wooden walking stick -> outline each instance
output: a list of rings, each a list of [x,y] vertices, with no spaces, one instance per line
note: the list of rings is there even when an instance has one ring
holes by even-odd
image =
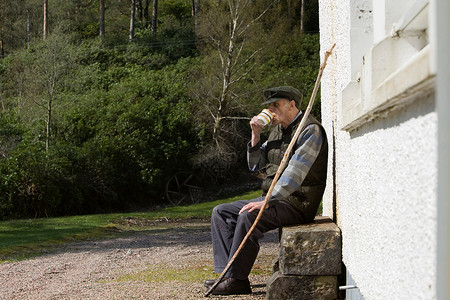
[[[324,69],[325,69],[328,58],[331,54],[336,44],[334,44],[329,51],[325,52],[323,61],[319,69],[318,75],[316,81],[310,100],[304,115],[288,147],[278,168],[274,178],[268,191],[265,197],[264,204],[260,210],[253,224],[242,241],[240,245],[228,263],[218,279],[210,288],[204,296],[208,297],[211,293],[221,281],[226,273],[227,272],[237,256],[240,252],[251,234],[261,218],[264,211],[268,205],[268,202],[270,198],[277,181],[281,175],[294,145],[296,142],[304,126],[312,108],[319,86]]]

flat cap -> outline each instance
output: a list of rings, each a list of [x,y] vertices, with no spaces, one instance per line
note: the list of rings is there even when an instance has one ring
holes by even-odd
[[[303,95],[302,94],[299,90],[291,86],[279,86],[281,87],[276,87],[264,90],[264,101],[261,105],[266,105],[277,101],[281,99],[284,99],[293,100],[298,104],[300,104],[302,100]]]

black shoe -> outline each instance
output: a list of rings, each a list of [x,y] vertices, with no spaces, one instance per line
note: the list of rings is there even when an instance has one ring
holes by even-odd
[[[215,288],[212,292],[213,295],[223,295],[244,294],[251,294],[252,292],[249,280],[247,279],[242,280],[233,278],[226,278],[228,279],[223,279]]]
[[[213,284],[217,281],[215,280],[207,280],[204,282],[204,286],[208,288],[213,285],[215,285]]]
[[[217,279],[213,279],[215,280],[207,280],[204,282],[204,286],[208,288],[208,289],[213,285],[216,283]],[[224,277],[223,276],[222,281],[228,279],[228,277]]]

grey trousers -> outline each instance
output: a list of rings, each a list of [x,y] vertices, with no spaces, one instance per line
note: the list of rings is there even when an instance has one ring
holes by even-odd
[[[240,209],[249,202],[264,201],[264,197],[260,197],[249,201],[247,200],[242,200],[231,203],[220,204],[213,209],[211,220],[211,231],[215,272],[220,273],[224,270],[229,260],[234,254],[240,245],[246,234],[253,224],[259,211],[245,212],[239,215]],[[246,279],[248,276],[255,261],[260,248],[258,240],[263,237],[264,233],[279,227],[304,223],[304,217],[288,203],[279,200],[279,202],[266,208],[260,220],[243,248],[225,275],[225,276],[240,279]]]

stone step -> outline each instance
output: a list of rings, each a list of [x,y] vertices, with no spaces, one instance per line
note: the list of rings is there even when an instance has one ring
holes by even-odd
[[[282,275],[321,275],[339,275],[341,271],[341,247],[341,231],[334,222],[328,217],[317,216],[313,223],[305,224],[294,226],[283,227],[280,240],[279,270]]]
[[[267,283],[266,298],[268,300],[315,300],[333,300],[338,298],[338,289],[337,276],[308,276],[284,275],[279,272],[275,272],[270,278]]]

